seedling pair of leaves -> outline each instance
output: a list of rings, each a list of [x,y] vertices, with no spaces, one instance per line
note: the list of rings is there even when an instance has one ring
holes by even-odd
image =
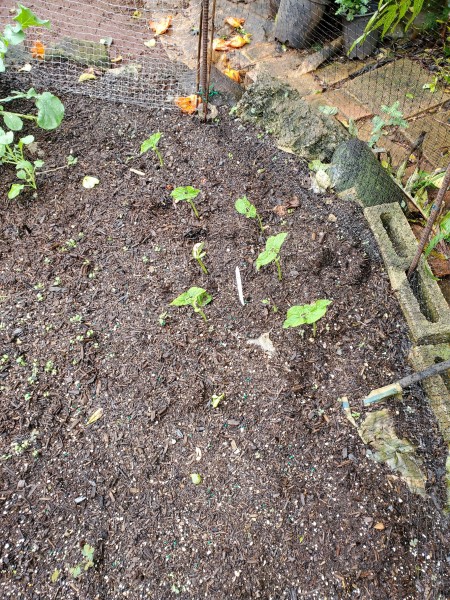
[[[197,209],[193,201],[197,197],[201,190],[191,187],[193,186],[187,186],[183,187],[177,187],[171,192],[171,196],[176,204],[181,201],[187,202],[191,207],[197,219],[200,219],[199,214]]]
[[[196,260],[200,267],[203,272],[203,273],[208,274],[208,271],[202,259],[206,256],[206,251],[203,250],[204,246],[204,242],[201,242],[194,244],[192,251],[192,257]]]
[[[259,254],[255,262],[257,271],[259,271],[261,267],[274,262],[277,268],[278,279],[282,281],[282,274],[279,256],[282,244],[283,244],[287,236],[286,231],[273,236],[268,237],[266,241],[265,250]]]
[[[212,299],[211,295],[207,293],[205,289],[197,287],[191,287],[190,289],[183,293],[172,301],[171,304],[173,306],[192,306],[194,312],[199,313],[202,317],[205,322],[207,319],[203,309],[203,307],[210,303]]]
[[[88,544],[84,544],[82,550],[83,560],[74,567],[70,568],[69,571],[73,578],[78,578],[82,573],[86,571],[90,568],[94,566],[94,548]]]
[[[296,305],[289,308],[287,312],[286,319],[283,324],[283,328],[288,328],[297,327],[306,324],[313,324],[313,335],[315,338],[316,332],[316,323],[327,313],[327,308],[333,301],[326,299],[319,299],[313,303],[304,305]]]
[[[261,217],[257,211],[256,207],[248,200],[246,196],[244,196],[236,200],[235,204],[235,208],[238,213],[241,214],[250,219],[256,219],[258,223],[260,231],[264,234],[264,228]]]
[[[162,136],[162,132],[157,132],[153,134],[141,144],[140,151],[140,155],[141,155],[151,150],[155,153],[159,160],[160,166],[163,167],[164,163],[161,153],[158,148],[159,142]]]

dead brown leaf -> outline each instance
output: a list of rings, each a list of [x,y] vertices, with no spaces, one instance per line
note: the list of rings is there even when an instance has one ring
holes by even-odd
[[[198,106],[201,102],[200,98],[195,94],[184,97],[179,97],[175,100],[175,104],[180,108],[182,112],[189,114],[193,114],[197,110]]]
[[[153,21],[149,21],[149,26],[154,32],[156,36],[161,35],[167,32],[170,27],[172,23],[173,17],[170,15],[161,19],[157,22]]]
[[[240,29],[244,24],[245,22],[245,18],[228,17],[225,19],[225,23],[236,29]]]

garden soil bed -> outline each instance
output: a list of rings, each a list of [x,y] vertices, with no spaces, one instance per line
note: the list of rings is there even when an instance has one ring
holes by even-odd
[[[428,480],[427,499],[416,497],[389,470],[366,457],[366,449],[343,413],[338,398],[347,395],[357,412],[364,394],[405,374],[408,343],[405,323],[386,277],[373,239],[358,208],[331,196],[315,196],[310,190],[306,164],[276,149],[271,140],[231,119],[223,106],[217,123],[206,126],[189,117],[66,96],[66,117],[59,131],[35,134],[48,171],[64,164],[70,152],[79,159],[76,165],[39,176],[39,196],[4,201],[14,173],[3,168],[0,186],[0,356],[7,355],[0,368],[1,540],[1,597],[15,599],[270,599],[348,598],[385,599],[445,598],[450,596],[448,529],[443,518],[445,451],[420,387],[392,402],[399,434],[411,439],[424,461]],[[256,274],[254,260],[265,244],[254,223],[235,213],[234,201],[245,193],[257,206],[270,233],[289,232],[281,254],[283,281],[269,265]],[[313,339],[311,330],[282,330],[287,308],[320,298],[333,300]],[[168,307],[171,300],[193,285],[205,288],[214,298],[206,308],[207,322],[187,308]],[[172,205],[170,190],[181,185],[198,186],[201,221],[194,218],[187,204]],[[162,170],[152,153],[136,159],[141,141],[157,130],[164,134],[159,145],[166,164]],[[74,579],[68,569],[82,563],[82,546],[87,543],[95,549],[95,564]],[[277,351],[272,358],[247,341],[268,331]],[[190,258],[194,242],[205,241],[208,276]],[[246,306],[240,306],[235,285],[235,266],[241,268]],[[272,209],[297,197],[300,206],[281,218]],[[99,177],[100,185],[89,191],[80,185],[85,174]],[[226,394],[216,410],[209,404],[212,394]],[[100,407],[104,415],[91,426],[85,422]],[[201,485],[191,483],[192,472],[202,475]]]

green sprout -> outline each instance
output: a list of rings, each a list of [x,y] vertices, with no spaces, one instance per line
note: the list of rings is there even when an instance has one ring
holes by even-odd
[[[224,393],[217,395],[218,394],[213,394],[211,400],[211,404],[213,408],[217,408],[219,404],[225,397],[225,393]]]
[[[201,315],[204,321],[206,321],[206,315],[201,308],[211,302],[212,296],[207,293],[203,288],[191,287],[190,289],[179,296],[173,300],[170,304],[173,306],[192,306],[193,310]]]
[[[264,233],[264,228],[261,217],[257,211],[255,206],[248,200],[246,196],[244,196],[236,200],[235,204],[235,208],[238,213],[243,215],[249,218],[257,219],[259,227],[262,233]]]
[[[141,144],[140,151],[141,155],[145,153],[149,150],[153,151],[159,159],[160,164],[161,168],[164,164],[162,156],[158,148],[159,141],[162,136],[161,132],[157,132],[153,134]]]
[[[180,201],[185,201],[189,203],[196,217],[199,219],[199,214],[193,200],[197,197],[201,190],[191,187],[193,186],[186,186],[184,187],[178,187],[174,189],[171,193],[172,198],[173,198],[175,203],[178,203]]]
[[[281,247],[285,240],[287,233],[283,232],[274,236],[270,236],[266,241],[265,250],[259,254],[256,260],[256,269],[258,272],[261,267],[274,262],[277,268],[278,278],[281,282],[282,276],[281,267],[279,257]]]
[[[82,562],[78,563],[75,567],[69,568],[69,571],[73,578],[77,578],[81,575],[83,571],[86,571],[90,568],[94,566],[94,548],[88,544],[84,544],[82,549],[82,553],[83,557]]]
[[[201,242],[194,244],[192,251],[192,256],[198,263],[202,271],[206,274],[208,274],[208,271],[205,265],[202,260],[206,255],[206,251],[203,250],[204,244],[204,242]]]
[[[198,485],[202,483],[202,478],[200,474],[196,473],[193,473],[190,475],[191,479],[191,480],[194,485]]]
[[[283,328],[287,328],[296,327],[305,324],[313,324],[313,335],[315,338],[316,332],[316,322],[326,314],[327,308],[333,301],[326,299],[319,299],[312,303],[305,305],[295,305],[288,309],[286,319],[283,324]]]

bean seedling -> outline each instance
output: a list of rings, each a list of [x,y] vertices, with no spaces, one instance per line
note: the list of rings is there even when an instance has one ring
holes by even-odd
[[[198,263],[202,271],[206,274],[208,274],[208,271],[205,265],[202,260],[206,255],[206,251],[203,250],[204,244],[204,242],[201,242],[194,244],[192,251],[192,256]]]
[[[87,543],[83,545],[82,552],[83,557],[82,562],[78,563],[75,567],[69,568],[69,571],[73,578],[77,578],[81,575],[83,571],[88,571],[88,569],[94,566],[94,548]]]
[[[190,289],[174,299],[171,303],[172,306],[192,306],[193,310],[201,315],[204,321],[207,321],[206,316],[202,309],[206,305],[211,302],[212,296],[207,293],[205,289],[196,287],[191,287]]]
[[[278,278],[281,282],[282,276],[281,267],[279,257],[281,247],[284,242],[287,235],[285,231],[274,236],[270,236],[266,241],[265,250],[259,254],[255,262],[257,272],[263,266],[267,265],[274,261],[277,268]]]
[[[158,144],[160,139],[162,135],[160,131],[153,134],[141,144],[140,151],[141,155],[151,150],[155,153],[159,160],[161,168],[163,166],[164,162],[161,154],[158,148]]]
[[[317,299],[314,303],[303,305],[295,305],[288,309],[286,319],[283,324],[283,328],[290,328],[299,326],[305,324],[313,324],[313,335],[315,338],[316,332],[316,322],[326,314],[327,308],[333,301],[326,299]]]
[[[249,218],[257,219],[258,224],[260,229],[263,234],[264,232],[264,227],[260,216],[257,211],[255,206],[248,200],[246,196],[244,196],[236,200],[235,204],[235,208],[238,213],[243,215]]]
[[[197,197],[201,190],[191,187],[193,186],[186,186],[184,187],[178,187],[174,189],[171,193],[172,198],[173,198],[175,203],[178,203],[180,201],[185,201],[189,203],[196,217],[199,219],[199,214],[193,200]]]
[[[213,408],[217,408],[219,404],[225,397],[225,393],[221,393],[223,394],[213,394],[211,400],[211,404]]]

